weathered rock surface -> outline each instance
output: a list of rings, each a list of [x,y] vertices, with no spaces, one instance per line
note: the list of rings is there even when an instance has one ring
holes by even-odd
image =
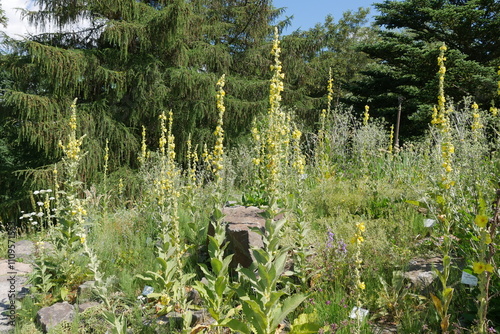
[[[442,263],[442,259],[438,257],[434,257],[426,259],[421,258],[417,258],[410,261],[408,271],[404,273],[404,276],[411,281],[413,287],[421,291],[422,292],[426,292],[437,276],[433,270],[436,269],[442,272],[443,268]]]
[[[15,318],[16,310],[11,306],[19,296],[20,292],[25,291],[25,283],[27,279],[26,275],[33,271],[32,264],[16,261],[21,256],[25,259],[33,257],[32,253],[28,253],[32,250],[34,253],[35,248],[29,246],[31,242],[18,242],[14,244],[22,245],[20,248],[15,248],[15,257],[10,260],[6,259],[0,260],[0,333],[8,333],[9,331],[13,331],[13,321]]]
[[[56,303],[51,306],[40,309],[37,314],[37,321],[41,326],[44,332],[48,332],[52,328],[64,321],[72,322],[75,313],[74,306],[66,302]]]
[[[234,254],[231,264],[232,267],[236,267],[239,264],[244,267],[248,267],[255,261],[251,250],[253,248],[260,248],[264,247],[261,235],[251,230],[252,228],[256,228],[263,232],[265,231],[265,219],[260,215],[265,211],[253,206],[246,207],[242,206],[223,207],[224,221],[226,224],[226,238],[229,244],[227,249],[229,253]],[[214,232],[211,223],[208,230],[208,235],[213,235]],[[274,219],[282,219],[281,214]]]
[[[171,312],[167,314],[156,319],[156,323],[159,325],[171,326],[175,328],[182,328],[183,320],[183,315],[178,312]],[[192,310],[192,318],[190,326],[193,327],[199,325],[208,325],[215,321],[206,310]]]
[[[33,260],[34,259],[36,250],[35,243],[31,241],[27,240],[21,240],[14,243],[15,255],[18,260],[22,259],[24,262]]]
[[[92,300],[93,296],[93,290],[95,285],[95,281],[86,281],[79,286],[77,290],[78,299],[80,303],[84,303],[84,302]]]
[[[78,305],[78,309],[80,313],[84,312],[84,311],[93,307],[101,306],[102,305],[98,302],[86,302]]]

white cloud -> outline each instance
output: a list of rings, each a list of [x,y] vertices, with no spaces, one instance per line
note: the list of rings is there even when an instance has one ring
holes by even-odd
[[[29,24],[27,19],[23,20],[21,18],[21,11],[15,8],[20,8],[32,10],[37,10],[39,6],[35,6],[32,0],[0,0],[3,11],[4,10],[8,20],[6,29],[0,26],[0,30],[6,33],[10,38],[21,39],[28,34],[35,34],[47,32],[54,32],[60,29],[53,26],[48,26],[45,30],[37,29]],[[91,26],[88,20],[83,20],[79,24],[63,29],[72,31]]]
[[[16,8],[30,9],[30,10],[34,9],[32,1],[28,0],[1,0],[2,9],[4,10],[8,20],[6,28],[1,27],[0,30],[4,32],[12,38],[21,39],[28,33],[35,33],[37,32],[34,27],[30,26],[27,20],[21,20],[21,11]]]

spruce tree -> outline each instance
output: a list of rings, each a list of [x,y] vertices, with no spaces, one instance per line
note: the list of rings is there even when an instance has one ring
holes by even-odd
[[[372,106],[373,116],[384,116],[390,123],[395,123],[399,100],[403,101],[402,136],[407,137],[419,135],[426,130],[432,111],[432,105],[436,103],[436,92],[438,84],[436,59],[443,41],[447,46],[447,77],[445,90],[450,99],[458,103],[466,96],[473,96],[483,109],[488,109],[492,102],[498,105],[500,101],[496,93],[496,69],[500,63],[499,43],[500,38],[496,32],[500,26],[500,2],[493,0],[441,0],[411,0],[397,1],[387,0],[374,6],[382,13],[376,17],[376,23],[386,29],[380,29],[378,42],[362,43],[359,49],[367,54],[378,63],[367,69],[362,77],[349,88],[353,93],[350,102],[359,107],[368,103]]]
[[[0,102],[1,120],[7,130],[1,133],[2,140],[8,140],[12,151],[29,152],[29,157],[21,156],[12,168],[25,169],[40,179],[50,179],[50,164],[57,162],[61,155],[57,142],[65,135],[69,106],[74,98],[78,98],[79,130],[86,135],[85,150],[89,152],[82,165],[82,181],[96,182],[103,163],[105,141],[109,138],[110,156],[109,167],[111,171],[121,166],[135,167],[139,150],[141,126],[147,126],[151,147],[155,146],[158,126],[157,117],[162,111],[173,110],[175,120],[174,129],[181,157],[186,139],[191,134],[194,142],[200,144],[209,137],[218,117],[215,108],[215,82],[223,72],[227,77],[227,125],[229,142],[233,142],[248,129],[253,116],[267,109],[267,88],[271,27],[281,12],[265,0],[234,0],[228,1],[188,0],[91,0],[85,1],[37,0],[40,11],[25,13],[26,18],[34,25],[42,28],[51,24],[59,28],[56,32],[28,36],[24,41],[6,41],[11,51],[2,57],[2,69],[7,80],[3,87],[3,98]],[[81,28],[74,28],[79,21]]]

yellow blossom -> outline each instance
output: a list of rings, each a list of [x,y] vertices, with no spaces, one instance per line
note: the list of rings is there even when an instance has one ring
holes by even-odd
[[[365,230],[366,228],[364,223],[362,222],[358,223],[357,222],[356,227],[357,227],[359,231],[364,232],[365,232]]]
[[[365,290],[366,286],[364,282],[359,282],[358,284],[358,288],[362,290]]]
[[[485,228],[488,222],[488,217],[487,217],[483,215],[477,215],[474,221],[476,225],[482,228]]]
[[[478,274],[482,274],[485,271],[492,273],[493,271],[493,266],[490,264],[485,263],[481,262],[474,262],[473,265],[473,269],[474,273]]]

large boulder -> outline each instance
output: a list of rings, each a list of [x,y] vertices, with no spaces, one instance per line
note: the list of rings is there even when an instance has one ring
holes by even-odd
[[[40,309],[37,314],[37,320],[40,325],[45,333],[49,331],[52,328],[63,322],[72,322],[75,313],[73,305],[66,302],[56,303],[51,306]]]
[[[231,206],[229,207],[224,207],[222,211],[224,215],[223,221],[226,225],[226,238],[229,244],[227,249],[230,254],[234,254],[231,265],[234,269],[238,264],[244,267],[248,267],[255,261],[251,249],[254,248],[261,248],[264,246],[261,235],[251,230],[253,228],[258,228],[263,234],[265,231],[265,220],[261,215],[265,210],[252,206]],[[211,223],[208,230],[209,235],[213,235],[214,231]],[[281,219],[283,216],[279,214],[274,220]]]
[[[440,257],[433,257],[429,258],[416,258],[411,260],[409,264],[408,270],[404,274],[405,278],[407,278],[415,289],[420,291],[423,295],[428,293],[431,286],[437,276],[434,270],[436,269],[440,271],[444,270],[443,269],[442,260]]]

